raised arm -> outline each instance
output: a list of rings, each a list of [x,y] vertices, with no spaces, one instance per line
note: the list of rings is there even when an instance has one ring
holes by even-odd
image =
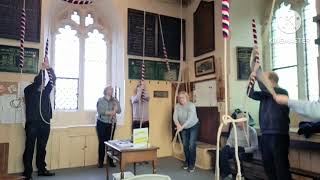
[[[142,90],[139,86],[137,89],[137,92],[135,96],[132,96],[131,100],[133,104],[134,103],[138,103],[139,102],[141,98]]]
[[[44,80],[45,76],[45,72],[42,68],[39,72],[39,73],[34,79],[34,83],[33,83],[35,88],[37,89],[40,88],[41,84],[42,84],[42,80]]]
[[[150,99],[149,93],[148,93],[147,89],[144,89],[144,99],[145,101],[149,101]]]
[[[289,108],[290,108],[294,111],[303,116],[316,120],[320,120],[320,99],[317,101],[306,101],[292,100],[288,99],[288,104]]]
[[[255,91],[254,86],[256,81],[256,77],[254,73],[253,72],[250,76],[250,81],[247,88],[247,93],[250,98],[258,101],[262,100],[263,98],[267,96],[271,96],[271,94],[267,92],[263,91]]]
[[[49,77],[49,81],[45,88],[45,91],[48,93],[50,93],[54,86],[55,86],[56,80],[56,76],[54,70],[52,68],[48,68],[47,70]]]

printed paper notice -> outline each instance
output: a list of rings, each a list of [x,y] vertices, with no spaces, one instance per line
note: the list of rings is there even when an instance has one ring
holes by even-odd
[[[148,128],[142,128],[138,129],[134,129],[133,132],[133,143],[135,147],[147,147],[148,145],[149,136],[148,135]]]

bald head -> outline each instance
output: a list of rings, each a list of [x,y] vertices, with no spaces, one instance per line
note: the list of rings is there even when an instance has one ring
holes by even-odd
[[[271,71],[269,72],[265,72],[266,78],[267,76],[270,81],[273,87],[277,87],[278,85],[279,79],[279,75],[278,77],[277,73]]]

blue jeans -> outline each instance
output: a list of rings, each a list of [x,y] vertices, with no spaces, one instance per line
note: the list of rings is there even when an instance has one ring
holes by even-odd
[[[196,142],[198,137],[198,133],[200,125],[198,122],[197,124],[190,128],[182,130],[181,132],[183,144],[185,156],[186,161],[184,162],[189,166],[187,167],[191,168],[195,167],[196,155]]]

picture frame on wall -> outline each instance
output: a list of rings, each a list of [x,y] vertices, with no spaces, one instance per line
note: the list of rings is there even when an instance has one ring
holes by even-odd
[[[253,48],[251,47],[238,47],[236,48],[237,66],[237,79],[240,80],[248,80],[249,77],[251,72],[250,67],[250,61],[251,55]]]
[[[211,56],[209,57],[195,61],[195,76],[198,77],[204,76],[207,75],[214,74],[215,72],[215,67],[214,56]]]

